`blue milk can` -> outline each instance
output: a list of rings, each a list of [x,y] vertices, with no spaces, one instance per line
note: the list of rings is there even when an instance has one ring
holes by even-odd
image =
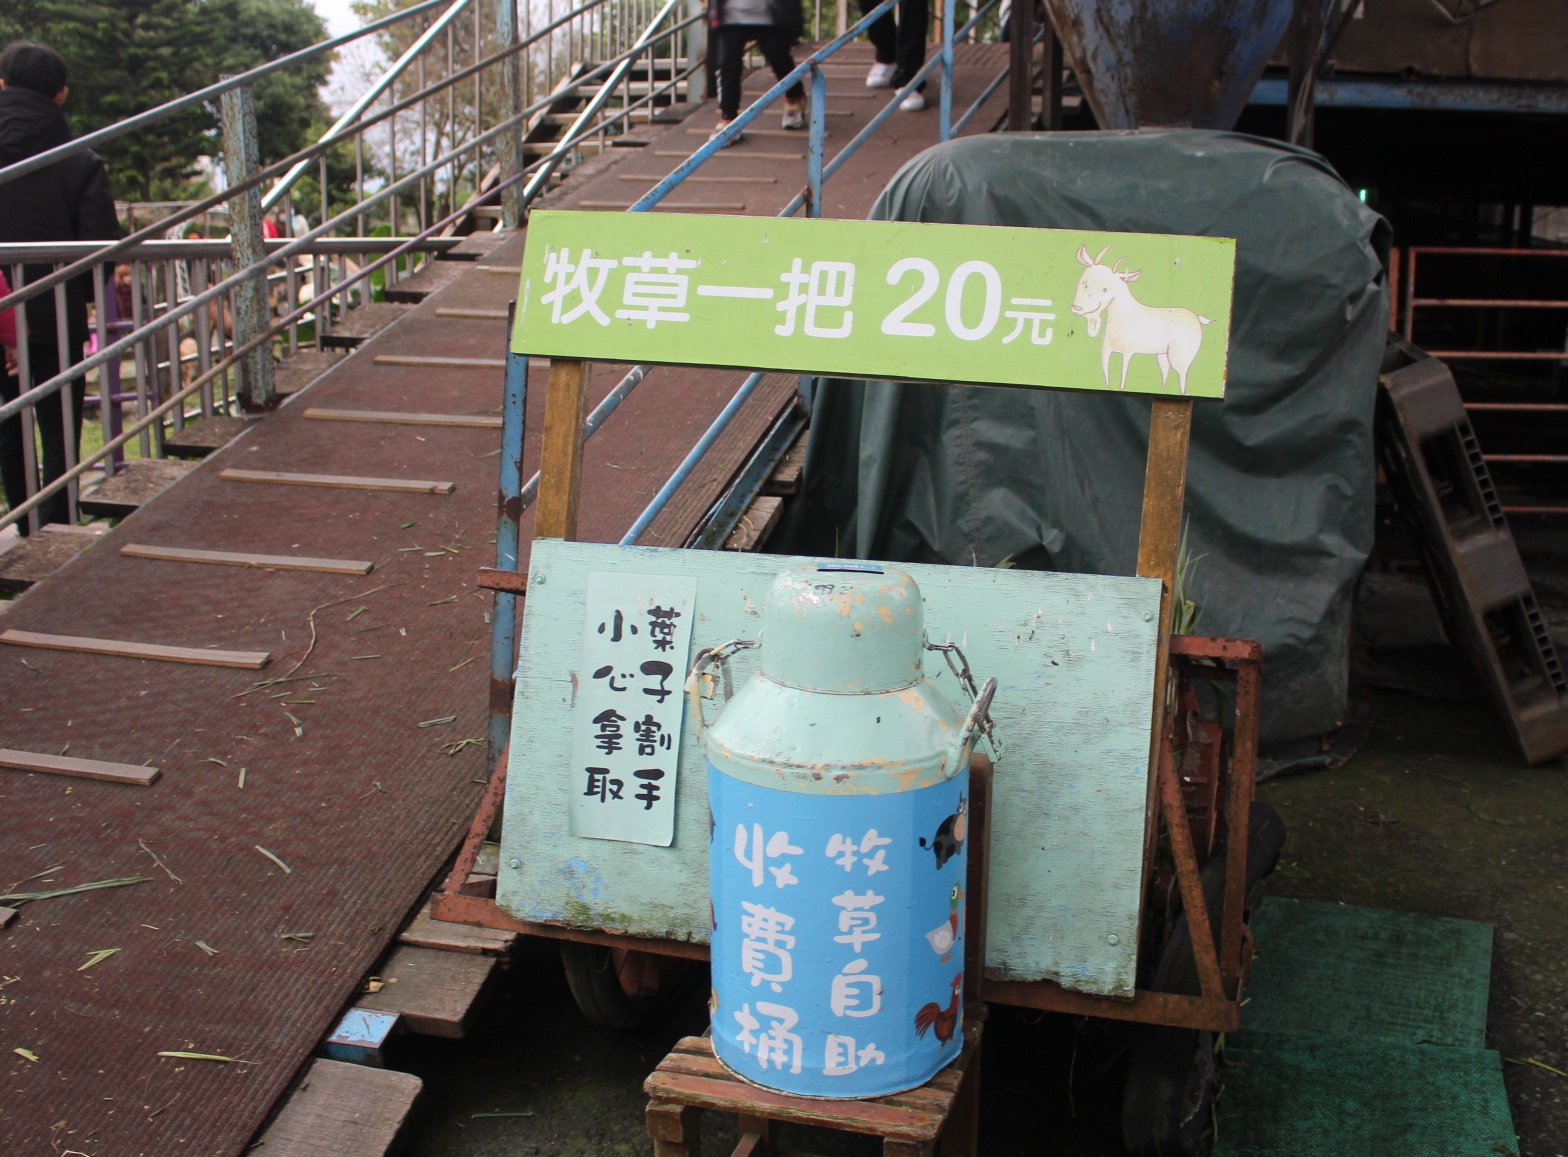
[[[761,645],[759,672],[729,700],[704,739],[711,807],[710,884],[713,910],[711,1015],[714,1050],[725,1067],[754,1084],[790,1094],[835,1098],[869,1098],[918,1087],[961,1051],[969,757],[995,685],[990,680],[965,719],[923,674],[924,624],[920,591],[908,573],[871,564],[825,564],[782,571],[772,586],[758,642],[734,642],[700,655],[688,684],[699,726],[706,669],[740,647]]]

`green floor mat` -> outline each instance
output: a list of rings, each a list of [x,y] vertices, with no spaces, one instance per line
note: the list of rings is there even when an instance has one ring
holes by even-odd
[[[1222,1095],[1217,1104],[1215,1157],[1517,1157],[1518,1152],[1497,1053],[1487,1050],[1357,1041],[1321,1035],[1242,1032],[1227,1039]]]
[[[1249,1031],[1325,1034],[1362,1042],[1373,1039],[1412,1044],[1424,1043],[1478,1049],[1484,1046],[1492,935],[1490,926],[1467,921],[1326,903],[1268,897],[1253,920],[1255,953],[1241,1026]]]

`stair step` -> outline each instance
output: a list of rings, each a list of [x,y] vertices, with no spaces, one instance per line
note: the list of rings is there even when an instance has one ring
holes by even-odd
[[[405,945],[396,947],[381,967],[380,978],[385,984],[378,992],[365,995],[355,1004],[358,1008],[401,1013],[404,1026],[411,1032],[454,1039],[463,1038],[480,996],[495,969],[498,960],[492,956]]]
[[[192,470],[194,466],[188,463],[161,459],[146,459],[127,461],[113,477],[105,480],[93,492],[83,495],[79,504],[83,512],[96,517],[123,518],[133,513]]]
[[[333,351],[299,351],[278,364],[274,371],[275,390],[279,396],[289,396],[302,390],[341,362],[343,354]]]
[[[164,438],[164,452],[179,458],[199,459],[223,447],[250,427],[258,419],[220,415],[210,415],[188,423],[182,430],[169,432]]]
[[[503,930],[478,927],[433,919],[430,914],[430,900],[425,904],[399,936],[399,944],[473,955],[498,956],[507,952],[517,940],[517,934]]]
[[[392,1147],[421,1090],[423,1081],[412,1074],[319,1058],[311,1064],[255,1147],[269,1157],[383,1157]]]
[[[81,527],[62,524],[47,524],[27,538],[23,539],[0,556],[0,592],[21,593],[47,578],[88,548],[102,536],[107,527]]]
[[[411,276],[387,288],[384,294],[386,301],[394,303],[419,304],[426,298],[458,278],[463,272],[462,266],[454,262],[430,261],[421,267]]]
[[[334,329],[321,337],[322,346],[328,348],[351,349],[358,346],[408,313],[414,306],[390,301],[369,303],[348,311]]]

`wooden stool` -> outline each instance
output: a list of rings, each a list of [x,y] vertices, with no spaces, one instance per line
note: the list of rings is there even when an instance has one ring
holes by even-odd
[[[643,1085],[651,1099],[646,1112],[656,1157],[699,1157],[700,1118],[703,1110],[737,1113],[742,1137],[732,1157],[783,1157],[772,1145],[771,1124],[779,1121],[882,1137],[884,1157],[932,1157],[940,1142],[942,1157],[969,1157],[976,1152],[979,1051],[984,1015],[966,1019],[963,1049],[958,1058],[921,1087],[889,1096],[863,1100],[828,1100],[775,1093],[744,1082],[718,1063],[708,1037],[683,1037]]]
[[[644,1083],[650,1100],[646,1113],[656,1157],[700,1157],[700,1118],[704,1109],[739,1115],[741,1140],[731,1157],[807,1157],[779,1152],[772,1143],[771,1122],[785,1122],[882,1137],[884,1157],[931,1157],[940,1150],[942,1157],[972,1157],[977,1151],[980,1045],[986,1011],[980,996],[988,868],[991,762],[978,754],[970,760],[970,835],[965,916],[964,1044],[958,1058],[921,1087],[890,1096],[861,1100],[825,1100],[772,1092],[743,1081],[719,1064],[708,1037],[684,1037]]]

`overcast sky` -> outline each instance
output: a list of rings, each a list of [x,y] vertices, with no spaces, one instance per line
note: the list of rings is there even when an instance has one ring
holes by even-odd
[[[332,35],[340,35],[359,27],[359,21],[350,8],[351,0],[314,0],[314,7],[326,22]]]

